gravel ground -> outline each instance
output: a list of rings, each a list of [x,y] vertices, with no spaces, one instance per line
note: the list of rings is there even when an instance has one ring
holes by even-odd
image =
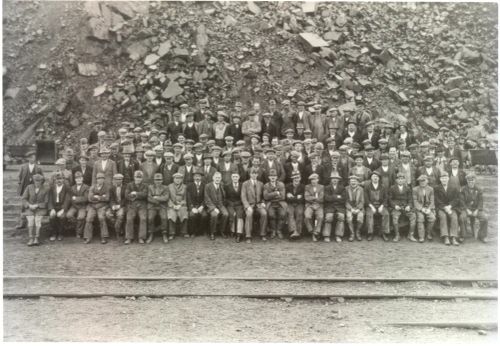
[[[402,299],[394,301],[348,301],[341,303],[318,301],[263,301],[250,299],[214,298],[192,298],[144,299],[132,300],[109,298],[87,300],[46,298],[39,300],[4,300],[4,314],[10,318],[4,318],[4,341],[107,341],[234,342],[254,341],[263,342],[293,341],[298,342],[401,342],[410,340],[414,342],[435,342],[439,340],[450,342],[493,342],[498,336],[496,332],[488,332],[484,336],[473,330],[448,328],[444,329],[425,327],[402,327],[388,326],[383,323],[403,321],[496,321],[497,306],[486,302],[443,302],[435,303]]]

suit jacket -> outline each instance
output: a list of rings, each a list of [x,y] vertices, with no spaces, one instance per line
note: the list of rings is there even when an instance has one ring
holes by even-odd
[[[221,182],[219,185],[219,194],[217,191],[213,182],[205,185],[205,194],[204,199],[208,212],[212,212],[215,208],[220,209],[224,207],[225,199],[225,194],[224,187]]]
[[[256,181],[255,189],[251,180],[249,179],[242,184],[241,194],[241,198],[244,208],[246,209],[249,207],[254,207],[258,204],[263,203],[263,188],[264,184],[261,181],[257,180]]]
[[[64,213],[68,211],[71,204],[71,188],[65,184],[62,185],[62,188],[59,194],[59,202],[57,202],[57,192],[55,184],[50,187],[48,207],[49,210],[53,209],[64,210]]]
[[[416,211],[421,211],[423,207],[433,210],[435,209],[434,193],[434,189],[429,185],[424,188],[417,186],[413,188],[413,203]]]
[[[121,208],[125,206],[127,202],[126,195],[126,187],[128,184],[126,185],[122,183],[121,189],[120,192],[120,199],[118,199],[117,188],[118,187],[114,186],[114,185],[110,187],[110,205],[115,205],[119,204]]]
[[[71,196],[76,198],[71,198],[71,206],[77,209],[83,209],[87,207],[88,201],[89,186],[84,183],[83,183],[79,191],[77,190],[77,186],[76,184],[71,187]]]
[[[261,122],[261,131],[260,136],[261,136],[265,133],[269,134],[270,138],[272,138],[276,137],[281,138],[280,136],[281,136],[280,130],[276,127],[276,123],[275,125],[271,120],[267,125],[266,123],[263,119]]]
[[[284,169],[282,165],[277,158],[273,161],[273,165],[272,169],[275,169],[277,173],[278,179],[279,181],[283,182],[285,179],[285,173]],[[264,178],[266,183],[269,181],[268,176],[271,169],[270,165],[268,160],[266,159],[261,165],[261,166],[265,172]]]
[[[186,165],[184,165],[179,167],[178,172],[182,174],[184,178],[183,177],[183,182],[186,186],[189,183],[194,181],[193,174],[195,167],[194,165],[190,167],[190,169],[188,172]]]
[[[103,173],[105,176],[105,183],[109,186],[111,186],[113,177],[117,172],[117,170],[116,163],[110,159],[108,159],[105,167],[103,171],[102,164],[102,160],[100,159],[95,162],[93,166],[92,179],[92,185],[96,185],[96,177],[97,173]]]
[[[319,183],[316,187],[316,193],[314,193],[314,187],[311,185],[313,184],[309,184],[305,186],[305,192],[304,196],[305,200],[305,204],[306,208],[311,207],[309,208],[317,209],[322,207],[323,206],[324,198],[324,186],[320,184]]]
[[[153,161],[157,166],[156,174],[157,173],[161,173],[163,170],[163,168],[165,164],[165,159],[162,157],[159,164],[158,164],[156,156],[153,160]]]
[[[233,183],[232,182],[224,186],[225,192],[225,201],[227,206],[230,207],[235,207],[242,206],[241,197],[242,184],[238,182],[238,186],[237,191],[235,188]]]
[[[361,134],[359,130],[358,131],[357,129],[352,138],[353,138],[353,143],[355,142],[361,144],[362,140],[362,138]],[[348,132],[346,128],[342,136],[342,141],[343,143],[346,138],[350,137]]]
[[[123,185],[127,185],[128,183],[133,181],[134,172],[140,169],[140,163],[135,160],[131,159],[129,163],[128,167],[126,167],[124,161],[122,160],[117,163],[117,172],[123,175],[124,176],[123,181]]]
[[[346,194],[345,187],[341,184],[343,183],[339,181],[335,189],[331,183],[325,186],[324,197],[324,209],[325,213],[332,213],[336,210],[340,212],[345,212]]]
[[[148,185],[148,194],[147,198],[148,204],[147,203],[148,209],[156,209],[154,210],[163,209],[167,209],[167,203],[169,199],[169,190],[168,186],[162,184],[158,187],[154,186],[154,184]]]
[[[202,170],[204,175],[203,174],[202,182],[205,184],[211,183],[213,180],[213,175],[218,171],[215,167],[211,166],[210,166],[207,174],[206,169],[205,165],[204,167],[203,165],[200,169]]]
[[[32,172],[29,171],[29,165],[30,164],[26,163],[21,166],[19,173],[19,180],[18,193],[21,197],[26,189],[30,184],[34,184],[32,179],[33,175],[38,174],[43,175],[42,170],[39,166],[39,165],[35,163],[34,167]]]
[[[305,185],[300,183],[299,184],[295,189],[292,183],[285,185],[285,192],[286,196],[285,201],[286,199],[287,204],[296,205],[305,203]],[[288,194],[291,194],[292,196],[288,196]]]
[[[321,164],[317,165],[314,171],[311,163],[310,165],[306,166],[304,171],[304,175],[302,181],[304,183],[308,182],[309,181],[309,177],[313,172],[319,175],[320,179],[320,184],[325,182],[323,180],[323,179],[325,176],[325,167]]]
[[[222,177],[222,185],[226,185],[232,182],[231,177],[233,171],[237,171],[238,169],[237,165],[234,163],[230,162],[229,167],[227,170],[225,166],[226,165],[223,161],[219,166],[219,172],[221,173]]]
[[[346,186],[346,209],[349,211],[353,209],[357,209],[362,210],[364,209],[365,199],[365,195],[364,190],[362,186],[358,185],[354,190],[351,186]]]
[[[213,121],[209,119],[210,120],[206,120],[206,119],[199,122],[197,127],[199,136],[200,135],[205,134],[210,138],[214,138]]]
[[[431,167],[432,169],[430,174],[427,173],[426,168],[425,166],[421,166],[417,171],[417,176],[423,175],[427,176],[428,180],[428,185],[434,188],[435,187],[439,184],[440,184],[440,173],[439,169],[434,166]]]
[[[458,171],[458,178],[460,186],[460,188],[465,186],[466,184],[467,186],[466,176],[466,172],[459,168]],[[447,171],[451,179],[452,175],[452,170],[450,167]]]
[[[380,138],[379,134],[374,131],[372,135],[370,143],[374,148],[378,148],[378,141]],[[361,142],[362,142],[367,139],[368,139],[368,133],[365,131],[364,131],[361,137]]]
[[[175,143],[177,142],[177,138],[180,133],[182,133],[182,123],[180,122],[179,121],[176,125],[174,121],[167,123],[167,127],[166,129],[168,138],[173,142],[171,143]]]
[[[240,176],[240,183],[242,183],[247,180],[250,179],[250,172],[251,164],[249,163],[246,167],[241,163],[238,164],[238,169]]]
[[[463,208],[466,208],[472,211],[476,210],[483,211],[483,193],[481,189],[476,186],[471,188],[467,185],[461,190],[461,200]]]
[[[371,163],[368,163],[368,161],[366,157],[364,157],[363,160],[363,165],[368,168],[372,171],[374,171],[380,167],[381,163],[380,161],[373,157]]]
[[[397,184],[396,184],[389,188],[389,205],[393,210],[397,206],[404,208],[407,206],[409,206],[413,209],[412,187],[404,183],[401,192]]]
[[[379,182],[384,186],[384,188],[388,189],[393,185],[395,184],[396,176],[396,172],[394,167],[390,165],[389,165],[386,172],[383,169],[381,165],[376,171],[380,174],[380,178]]]
[[[442,184],[438,184],[435,189],[434,194],[435,192],[435,204],[437,209],[443,209],[446,205],[451,205],[452,209],[458,210],[460,207],[460,191],[449,184],[446,192]]]
[[[92,182],[92,178],[93,168],[92,166],[87,165],[85,169],[85,173],[83,173],[82,169],[83,168],[79,165],[72,169],[73,182],[75,182],[75,173],[77,172],[81,172],[83,175],[83,184],[88,185],[86,186],[91,186]]]
[[[193,154],[193,165],[196,166],[200,167],[203,166],[203,153],[201,153],[200,158],[198,158],[198,154],[194,153]]]
[[[238,141],[243,139],[242,129],[242,125],[240,124],[238,124],[237,128],[235,124],[230,124],[230,125],[226,127],[225,133],[224,136],[232,136],[234,139],[234,143],[236,143]]]
[[[292,182],[292,181],[291,177],[294,170],[293,165],[292,167],[292,162],[286,162],[284,165],[285,177],[284,182],[287,184]],[[298,170],[299,171],[301,176],[301,180],[303,180],[304,179],[305,169],[306,168],[304,164],[299,162],[297,162],[297,166]]]
[[[266,183],[263,188],[263,198],[266,203],[266,209],[268,209],[272,204],[276,202],[280,204],[282,208],[286,210],[287,206],[285,199],[286,192],[285,191],[285,186],[283,182],[277,181],[275,186],[273,187],[270,182]]]
[[[195,182],[189,183],[186,188],[187,192],[187,205],[189,211],[193,208],[199,208],[199,207],[204,205],[204,199],[205,183],[202,181],[200,184],[199,191],[197,192],[196,186]]]
[[[151,164],[146,161],[140,164],[140,169],[143,173],[143,182],[147,185],[152,184],[154,180],[154,175],[157,171],[158,172],[159,167],[154,160]]]
[[[169,190],[169,194],[168,207],[172,208],[179,205],[182,207],[186,207],[187,205],[187,189],[185,184],[180,184],[177,188],[174,183],[172,183],[168,186]]]
[[[130,182],[132,183],[127,184],[125,194],[127,202],[127,207],[135,209],[138,208],[147,208],[148,186],[146,183],[142,182],[138,185],[135,184],[135,182]],[[132,197],[131,192],[136,192],[136,197],[134,200]]]
[[[177,164],[173,163],[170,169],[166,166],[168,165],[164,165],[162,173],[163,175],[163,184],[168,186],[169,185],[172,183],[173,183],[173,174],[177,173],[179,168],[179,167]]]
[[[388,193],[386,189],[379,183],[376,189],[371,182],[366,185],[364,189],[365,195],[365,206],[367,207],[371,204],[377,208],[382,205],[387,208],[388,206]]]
[[[48,185],[43,184],[39,190],[36,194],[35,184],[29,184],[23,193],[22,199],[22,203],[24,208],[28,208],[28,204],[38,204],[38,210],[43,210],[48,208],[49,200],[49,194],[50,194]]]
[[[107,206],[109,202],[110,196],[110,187],[105,182],[99,189],[97,185],[92,185],[89,190],[88,196],[88,200],[89,202],[88,207],[93,207],[91,208],[99,209]],[[96,197],[100,197],[100,200],[97,200]]]

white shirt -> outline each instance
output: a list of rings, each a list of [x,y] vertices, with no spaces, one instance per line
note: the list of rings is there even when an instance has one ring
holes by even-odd
[[[59,195],[61,192],[64,185],[59,185],[61,186],[56,185],[56,203],[59,203]]]
[[[156,158],[156,162],[158,166],[159,165],[162,163],[162,158]]]
[[[29,171],[30,173],[34,173],[33,172],[35,165],[35,164],[28,163]]]
[[[378,184],[372,183],[372,187],[373,185],[374,189],[378,189],[379,184],[377,183]]]
[[[451,173],[452,176],[458,176],[458,168],[454,169],[456,168],[452,168]]]
[[[384,172],[387,172],[389,167],[390,166],[380,166]]]
[[[373,160],[373,158],[366,157],[368,164],[371,164]]]
[[[108,160],[101,160],[102,170],[104,171],[106,167],[107,163]]]

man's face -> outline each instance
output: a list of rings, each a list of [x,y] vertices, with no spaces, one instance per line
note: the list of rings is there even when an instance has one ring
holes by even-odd
[[[459,161],[457,160],[452,160],[450,164],[452,168],[456,169],[457,168],[459,167]]]
[[[389,164],[389,160],[387,159],[383,159],[385,160],[381,160],[381,164],[384,166],[387,166]]]
[[[134,176],[134,180],[135,184],[140,184],[142,182],[143,178],[144,177],[138,176]]]
[[[419,186],[424,187],[426,187],[428,183],[429,182],[425,179],[423,179],[419,181]]]
[[[221,175],[219,174],[214,174],[213,179],[214,183],[219,184],[221,181]]]
[[[239,174],[232,174],[231,177],[232,182],[234,183],[238,183],[240,176],[239,178]]]
[[[131,154],[126,153],[122,155],[124,160],[129,161],[131,157]]]
[[[372,183],[377,184],[379,181],[379,176],[376,174],[372,174],[371,179]]]
[[[316,178],[312,179],[311,178],[311,183],[313,186],[318,184],[318,179]]]
[[[441,179],[440,180],[443,185],[446,185],[448,183],[449,179],[449,177],[447,176],[443,176],[439,178]]]
[[[276,156],[275,153],[276,152],[271,152],[273,151],[267,153],[267,158],[270,160],[274,160]]]
[[[355,179],[350,179],[349,183],[352,188],[353,188],[357,187],[358,183],[359,182]]]
[[[186,166],[191,166],[193,161],[192,158],[188,158],[184,159]]]
[[[358,156],[355,160],[355,162],[357,166],[361,166],[363,163],[363,158],[359,157]]]
[[[260,104],[258,103],[254,103],[253,108],[254,111],[259,112],[260,112],[261,108],[260,109]]]
[[[159,135],[160,141],[163,142],[166,140],[166,135],[163,133]]]
[[[157,187],[161,185],[162,185],[162,179],[154,179],[154,183],[156,187],[157,185]]]
[[[397,152],[396,149],[397,148],[392,147],[390,148],[388,153],[391,158],[394,158],[395,157]]]
[[[338,179],[334,178],[331,179],[331,183],[333,186],[337,186],[338,184]]]
[[[269,178],[270,182],[274,184],[276,181],[277,180],[277,176],[273,175],[269,176]]]
[[[355,124],[351,123],[348,125],[348,129],[350,132],[354,132],[356,129],[356,128]]]
[[[379,143],[379,147],[381,150],[385,150],[386,149],[388,144],[384,142],[380,142],[382,143]]]
[[[231,155],[224,155],[224,156],[223,158],[226,163],[230,162],[231,160]]]
[[[162,158],[163,156],[163,151],[155,151],[155,154],[156,158]]]
[[[109,158],[110,154],[106,152],[107,153],[101,153],[101,159],[103,160],[107,160]]]
[[[471,188],[473,188],[475,184],[475,180],[473,179],[467,179],[467,185]]]
[[[63,184],[63,179],[61,176],[60,178],[56,178],[56,183],[59,187],[60,186]]]
[[[98,177],[97,179],[96,177],[97,185],[101,185],[103,184],[105,179],[103,178],[105,177]]]
[[[372,125],[368,125],[366,128],[367,132],[369,132],[369,133],[373,132],[374,128],[374,126]]]
[[[35,157],[36,159],[35,155],[30,155],[28,158],[29,163],[34,164],[35,162]]]
[[[256,167],[260,166],[260,160],[259,158],[255,158],[252,160],[252,164],[255,168]]]
[[[292,181],[294,186],[298,186],[299,185],[301,180],[300,177],[294,177]]]
[[[169,156],[165,156],[167,157],[164,157],[166,164],[168,165],[172,164],[173,160],[173,157]]]
[[[118,147],[111,147],[110,149],[112,154],[117,154],[118,152]]]
[[[154,156],[150,155],[146,156],[147,163],[148,162],[150,163],[153,162]]]
[[[233,145],[233,140],[227,140],[225,141],[226,145],[227,146],[228,146],[232,147]]]
[[[81,185],[83,182],[83,177],[76,177],[75,180],[77,185]]]
[[[194,181],[197,183],[201,182],[202,176],[199,174],[195,174],[193,177]]]
[[[176,185],[180,185],[182,182],[182,178],[180,177],[175,177],[173,180]]]
[[[114,186],[119,187],[121,187],[123,182],[123,180],[119,179],[113,179],[113,182]]]
[[[375,155],[374,154],[373,150],[367,150],[366,152],[366,156],[370,158],[371,158]]]
[[[248,164],[250,160],[250,158],[245,156],[242,156],[241,158],[241,162],[244,164]]]
[[[404,184],[405,180],[405,178],[403,177],[398,177],[396,180],[398,185],[400,185],[400,186]]]
[[[339,160],[339,157],[337,156],[332,156],[331,159],[331,161],[333,165],[337,165]]]
[[[401,159],[402,163],[406,164],[410,162],[410,157],[405,155],[401,157]]]

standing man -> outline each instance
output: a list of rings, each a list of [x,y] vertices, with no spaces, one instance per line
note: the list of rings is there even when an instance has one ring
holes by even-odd
[[[416,225],[416,216],[414,210],[412,192],[412,186],[405,184],[406,180],[405,174],[398,172],[396,180],[397,183],[390,188],[389,193],[389,203],[391,210],[391,214],[393,222],[394,230],[395,235],[393,241],[396,242],[400,240],[399,225],[399,219],[402,213],[407,217],[410,223],[408,237],[409,241],[415,242],[414,232]]]
[[[283,239],[282,228],[285,220],[287,207],[285,200],[285,185],[281,181],[277,181],[277,171],[273,169],[269,171],[269,182],[264,185],[263,192],[263,198],[266,203],[266,208],[271,231],[271,238],[275,238],[277,233],[279,239]]]
[[[321,231],[324,215],[323,205],[324,197],[324,186],[319,184],[319,174],[314,173],[309,176],[310,184],[305,186],[305,210],[304,214],[306,227],[309,233],[312,233],[312,241],[317,242]]]
[[[483,209],[483,197],[482,190],[476,186],[476,179],[475,174],[471,173],[466,176],[467,184],[461,191],[461,201],[464,209],[461,211],[460,218],[462,225],[463,232],[462,237],[465,238],[465,232],[477,234],[474,232],[470,232],[470,228],[474,228],[475,219],[479,219],[479,234],[476,235],[482,242],[487,243],[488,241],[488,215]]]
[[[139,217],[139,226],[138,241],[140,244],[144,244],[147,234],[147,208],[148,186],[147,184],[143,182],[143,172],[138,170],[134,174],[134,181],[130,183],[126,186],[125,196],[127,201],[126,228],[125,233],[125,239],[124,244],[128,245],[134,240],[134,224],[136,217]]]
[[[111,186],[113,177],[117,172],[116,163],[109,158],[111,152],[109,148],[104,147],[100,149],[100,159],[95,162],[93,166],[92,181],[92,185],[95,185],[97,182],[97,174],[102,173],[105,179],[104,184],[105,182],[107,186]]]
[[[224,205],[225,201],[225,193],[221,183],[222,177],[220,173],[216,172],[213,176],[213,182],[206,185],[205,190],[205,203],[210,219],[210,239],[215,241],[215,234],[217,227],[217,225],[220,221],[220,227],[219,227],[221,234],[224,238],[228,238],[225,232],[229,215],[227,210]]]
[[[88,201],[89,186],[85,184],[82,172],[78,171],[74,173],[74,177],[76,184],[71,187],[71,205],[66,215],[68,220],[74,221],[76,215],[76,238],[82,238],[84,230],[85,224],[86,213]]]
[[[434,189],[428,185],[428,179],[426,175],[422,174],[417,178],[418,186],[413,188],[413,200],[416,213],[416,217],[418,237],[419,242],[423,244],[425,235],[427,232],[427,239],[432,241],[432,233],[435,221],[436,222],[434,196]],[[426,221],[428,225],[424,225]]]
[[[75,181],[75,177],[77,172],[81,172],[83,180],[83,184],[88,185],[86,186],[90,187],[92,183],[92,179],[93,167],[89,167],[89,157],[85,154],[83,154],[79,156],[79,165],[73,168],[72,171],[73,177],[73,181]]]
[[[49,200],[49,190],[43,183],[44,179],[41,174],[34,174],[32,177],[33,183],[27,186],[24,190],[22,198],[22,203],[24,210],[23,214],[25,215],[27,220],[29,237],[28,246],[39,245],[39,241],[42,218],[47,215],[47,211]]]
[[[374,227],[374,217],[378,215],[382,217],[381,234],[384,241],[388,241],[387,235],[390,231],[389,227],[390,219],[389,219],[387,191],[379,182],[380,178],[378,172],[372,172],[370,176],[370,182],[365,187],[365,200],[366,212],[367,234],[368,232],[367,240],[371,241],[373,239]]]
[[[267,241],[266,235],[267,221],[267,213],[263,199],[263,183],[257,179],[259,172],[259,167],[252,167],[250,170],[250,179],[242,183],[241,198],[245,211],[245,222],[246,242],[250,243],[252,238],[253,218],[254,213],[259,214],[259,220],[260,228],[259,233],[263,241]]]
[[[324,242],[330,242],[331,230],[335,221],[335,242],[341,242],[344,234],[345,209],[346,201],[346,194],[344,186],[341,184],[342,178],[337,171],[333,171],[330,176],[331,183],[325,187],[324,198],[325,220],[323,231]]]
[[[458,234],[458,217],[460,205],[460,193],[458,189],[449,185],[449,174],[445,171],[441,171],[440,184],[435,189],[435,202],[438,213],[440,229],[440,234],[445,245],[450,245],[450,237],[451,239],[451,244],[458,246],[459,244],[457,240]]]
[[[18,192],[19,196],[23,196],[26,189],[29,185],[33,184],[33,176],[36,174],[41,175],[43,180],[43,174],[41,169],[36,162],[36,154],[34,150],[32,150],[27,152],[25,156],[28,160],[28,162],[23,164],[20,169],[18,179]],[[20,229],[25,227],[23,215],[23,207],[21,213],[18,224],[15,229]]]
[[[93,224],[96,217],[98,218],[100,225],[101,243],[106,245],[109,234],[105,216],[109,201],[110,196],[109,187],[105,182],[105,174],[100,172],[96,174],[96,183],[90,187],[88,197],[87,214],[85,223],[84,234],[85,244],[89,244],[93,236]]]
[[[167,223],[168,219],[167,210],[167,203],[169,199],[169,190],[167,185],[163,185],[163,177],[162,173],[155,173],[154,178],[154,183],[148,187],[147,207],[148,209],[148,237],[146,241],[149,245],[153,240],[155,226],[154,222],[157,215],[160,216],[161,225],[160,227],[164,243],[168,242],[168,236]]]

